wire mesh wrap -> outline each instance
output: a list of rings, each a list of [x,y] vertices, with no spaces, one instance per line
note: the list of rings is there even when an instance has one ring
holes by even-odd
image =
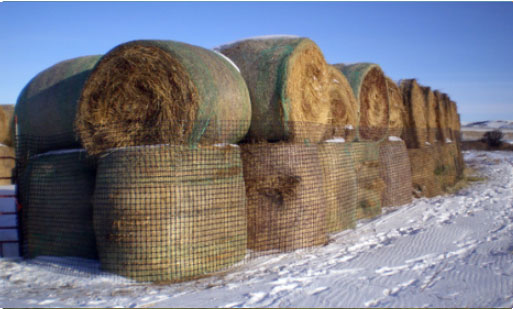
[[[383,179],[385,186],[382,197],[382,207],[397,206],[412,203],[412,180],[410,160],[408,156],[408,152],[404,141],[400,141],[392,142],[388,141],[380,143],[379,150],[380,172],[380,177]]]
[[[358,63],[353,65],[334,64],[346,77],[354,93],[357,103],[358,124],[357,133],[357,140],[365,142],[374,141],[381,141],[386,137],[389,128],[390,112],[390,106],[386,78],[381,68],[377,64],[367,63]]]
[[[175,41],[141,40],[122,44],[109,51],[97,64],[84,86],[79,104],[76,125],[84,146],[90,154],[97,154],[109,148],[131,146],[156,144],[213,143],[236,143],[247,134],[251,118],[251,106],[248,90],[243,78],[235,66],[223,56],[211,50]],[[226,123],[239,126],[230,128]]]
[[[77,108],[77,103],[81,93],[83,85],[100,56],[96,55],[76,58],[60,62],[41,72],[28,83],[19,95],[15,108],[15,114],[17,118],[17,144],[24,146],[17,149],[18,157],[25,159],[33,155],[53,150],[77,148],[81,147],[73,126]]]
[[[322,245],[327,242],[326,222],[326,201],[324,193],[324,182],[319,155],[319,147],[315,144],[273,143],[241,144],[247,200],[248,238],[248,248],[258,252],[267,251],[288,251],[308,247]]]
[[[428,146],[426,143],[428,141],[427,136],[427,130],[426,113],[424,95],[420,86],[415,79],[401,80],[400,86],[403,97],[404,106],[408,116],[408,120],[405,124],[405,129],[401,137],[405,142],[408,149],[416,148],[420,148]]]
[[[0,146],[0,185],[8,185],[13,183],[13,173],[15,168],[16,162],[14,150],[13,148],[1,145]]]
[[[356,223],[357,188],[357,179],[354,167],[353,159],[350,152],[350,147],[346,143],[328,142],[319,145],[320,158],[323,171],[325,196],[326,200],[326,215],[327,233],[334,233],[347,229],[354,228]]]
[[[19,186],[23,211],[24,255],[29,258],[40,256],[70,256],[94,259],[97,258],[96,244],[93,230],[92,215],[92,199],[95,181],[95,167],[94,160],[86,155],[83,149],[60,154],[43,154],[31,158],[20,180]]]
[[[422,149],[408,149],[408,155],[410,160],[412,179],[413,195],[418,198],[423,196],[426,197],[433,197],[443,193],[440,183],[435,179],[435,171],[438,157],[436,149],[433,145]]]
[[[329,124],[331,108],[328,87],[328,78],[327,65],[321,50],[314,42],[306,38],[288,38],[249,39],[221,46],[219,51],[230,58],[240,69],[242,75],[247,83],[251,99],[252,113],[251,125],[248,134],[248,141],[264,141],[319,142],[323,138],[327,124]],[[291,128],[288,124],[295,124]]]
[[[99,158],[96,187],[94,198],[94,225],[102,269],[140,281],[163,282],[177,282],[203,276],[230,266],[245,257],[247,240],[246,201],[239,147],[234,145],[202,146],[195,148],[177,145],[157,145],[113,149]]]
[[[358,185],[357,198],[356,219],[359,220],[365,218],[372,218],[380,215],[382,210],[381,205],[381,197],[385,186],[383,181],[380,176],[379,165],[379,143],[371,142],[358,142],[349,144],[351,154],[354,162]]]

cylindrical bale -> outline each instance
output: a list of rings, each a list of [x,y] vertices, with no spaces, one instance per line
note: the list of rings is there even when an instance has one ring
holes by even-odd
[[[448,143],[439,145],[435,148],[436,154],[435,176],[442,189],[442,191],[446,192],[455,185],[457,181],[461,178],[463,171],[464,165],[463,167],[462,163],[459,158],[459,153],[458,148],[456,143]]]
[[[436,99],[434,94],[430,87],[421,87],[424,95],[426,125],[427,140],[430,144],[434,145],[437,141],[437,128],[436,105]]]
[[[435,177],[435,173],[438,157],[435,147],[431,146],[420,149],[408,149],[408,155],[410,160],[411,168],[413,195],[418,198],[423,196],[430,198],[442,194],[443,191],[439,182]]]
[[[405,110],[403,102],[402,92],[398,85],[391,79],[387,77],[386,79],[390,105],[390,118],[388,135],[391,136],[402,137],[403,131],[405,124],[408,120],[408,116]]]
[[[434,94],[436,101],[436,109],[435,107],[437,126],[437,140],[439,140],[443,143],[445,143],[446,139],[450,137],[449,136],[447,126],[447,118],[445,106],[443,96],[443,94],[437,90],[436,91],[435,89]]]
[[[80,147],[80,143],[76,135],[73,125],[76,115],[78,102],[84,82],[88,77],[92,69],[101,56],[97,55],[76,58],[60,62],[41,72],[28,83],[19,95],[15,108],[15,114],[17,118],[17,155],[19,159],[24,160],[33,155],[59,149],[68,149]]]
[[[350,148],[350,152],[353,158],[357,179],[358,193],[357,198],[356,219],[373,218],[381,214],[382,209],[381,204],[381,199],[385,185],[380,175],[379,158],[379,144],[374,142],[359,142],[348,144]]]
[[[156,144],[235,143],[245,136],[249,127],[251,116],[251,109],[248,91],[245,82],[235,66],[223,56],[213,51],[179,42],[142,40],[122,44],[112,49],[99,61],[85,84],[79,103],[76,126],[84,146],[90,154],[97,154],[109,148]]]
[[[345,75],[354,93],[357,103],[358,126],[357,131],[357,141],[382,141],[387,135],[389,127],[390,113],[390,107],[387,84],[385,76],[382,70],[377,64],[367,63],[360,63],[351,65],[337,64],[334,65]]]
[[[356,128],[358,127],[357,102],[351,87],[345,76],[341,72],[340,70],[333,66],[328,66],[329,77],[328,82],[328,87],[331,109],[331,122],[326,131],[325,140],[343,137],[346,141],[353,141],[356,136]]]
[[[427,137],[427,127],[426,114],[423,91],[415,79],[409,79],[405,80],[402,80],[400,86],[403,96],[404,107],[408,115],[408,119],[407,126],[406,123],[402,138],[405,142],[408,148],[419,148],[426,147]]]
[[[176,282],[204,276],[227,267],[243,259],[246,253],[247,233],[244,184],[239,146],[221,144],[212,146],[161,145],[126,147],[110,150],[99,157],[94,202],[94,214],[93,218],[101,269],[144,282]]]
[[[449,122],[448,126],[451,133],[451,140],[455,142],[460,138],[458,138],[459,130],[459,120],[456,103],[453,101],[449,99],[448,104],[448,112]]]
[[[319,157],[319,150],[317,144],[275,143],[258,143],[241,145],[247,198],[248,234],[248,248],[258,252],[274,250],[282,252],[303,248],[323,245],[327,242],[326,219],[326,199],[324,193],[324,182],[322,169]]]
[[[14,105],[0,105],[0,143],[5,145],[9,147],[14,147],[14,123],[13,119],[14,113]]]
[[[92,220],[93,214],[92,199],[95,183],[95,164],[92,158],[88,157],[83,149],[78,149],[37,155],[31,158],[21,178],[19,191],[23,212],[23,228],[25,255],[30,258],[38,256],[69,256],[96,259],[97,255],[96,244]]]
[[[329,141],[319,145],[321,165],[323,170],[324,184],[324,188],[326,200],[326,215],[327,233],[334,233],[347,229],[354,228],[356,223],[357,189],[357,179],[354,167],[353,159],[351,155],[350,148],[346,143],[332,142]]]
[[[411,166],[410,161],[405,143],[402,141],[392,142],[388,141],[386,142],[382,142],[379,147],[380,175],[384,182],[385,186],[382,197],[382,207],[399,206],[411,203],[412,199],[412,183]]]
[[[0,185],[9,185],[13,183],[13,174],[16,163],[14,149],[10,147],[4,145],[0,145]]]
[[[247,139],[253,141],[319,142],[323,138],[326,128],[330,123],[331,112],[330,95],[328,88],[328,66],[320,49],[314,42],[307,38],[289,37],[282,38],[256,38],[239,41],[231,44],[221,46],[219,50],[236,63],[247,83],[251,99],[252,113],[251,126],[249,130]]]

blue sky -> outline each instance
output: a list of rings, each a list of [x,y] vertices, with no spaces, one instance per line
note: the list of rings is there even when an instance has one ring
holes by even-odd
[[[368,61],[378,63],[391,79],[417,78],[420,83],[447,93],[456,101],[463,121],[492,120],[513,120],[513,2],[280,2],[23,2],[2,2],[0,6],[0,104],[15,103],[19,93],[28,81],[39,72],[60,61],[79,56],[106,53],[116,45],[135,39],[170,39],[210,48],[228,42],[252,36],[272,34],[293,34],[308,37],[319,45],[329,63]]]

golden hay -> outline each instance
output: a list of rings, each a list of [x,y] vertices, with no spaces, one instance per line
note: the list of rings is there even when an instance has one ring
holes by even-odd
[[[358,192],[356,214],[356,219],[359,220],[365,218],[372,218],[381,214],[381,199],[385,185],[381,177],[380,176],[379,147],[378,143],[368,142],[349,143],[348,145],[355,165],[355,170],[357,177]]]
[[[14,147],[14,122],[13,118],[14,114],[14,105],[0,105],[0,143],[10,147]]]
[[[405,124],[408,118],[403,102],[402,92],[398,85],[390,78],[386,77],[390,104],[390,117],[389,130],[388,134],[391,136],[395,136],[399,137],[402,135]]]
[[[409,79],[407,80],[402,80],[400,86],[402,91],[405,109],[408,115],[408,121],[405,125],[405,129],[402,138],[405,142],[408,148],[419,148],[426,147],[427,137],[427,129],[426,113],[424,101],[424,95],[421,88],[415,79]]]
[[[385,188],[382,197],[382,207],[394,206],[398,206],[411,203],[412,199],[412,183],[411,166],[410,161],[405,143],[403,141],[395,142],[387,142],[389,141],[380,143],[379,155],[380,163],[380,176],[383,180],[385,184]]]
[[[328,88],[331,105],[331,122],[326,132],[324,139],[327,140],[334,138],[341,137],[348,141],[353,141],[356,136],[356,129],[358,126],[357,103],[356,99],[349,83],[344,75],[335,66],[328,66],[329,76],[329,84]]]
[[[248,140],[255,141],[263,141],[318,142],[323,138],[326,128],[330,125],[331,109],[328,77],[328,66],[320,49],[314,42],[306,38],[273,38],[271,39],[249,39],[237,42],[229,45],[221,46],[220,51],[236,63],[248,86],[251,99],[252,113],[251,125],[248,135]]]
[[[437,121],[437,139],[445,143],[446,139],[450,138],[447,126],[447,114],[444,101],[444,95],[436,89],[434,93],[436,100],[436,109],[435,109]]]
[[[433,197],[442,194],[443,192],[442,188],[438,180],[435,176],[435,172],[437,165],[438,156],[436,149],[432,146],[431,146],[420,149],[408,149],[408,155],[410,160],[412,177],[413,195],[416,197]]]
[[[429,87],[421,87],[424,94],[425,112],[426,119],[427,141],[433,145],[437,142],[437,130],[436,107],[436,99],[434,94]]]
[[[327,233],[333,233],[355,227],[356,218],[357,194],[357,179],[354,167],[354,163],[350,151],[350,147],[345,143],[333,143],[330,142],[319,145],[321,163],[323,170],[324,182],[324,186],[327,208],[326,213]]]
[[[318,145],[314,144],[309,145],[285,143],[259,143],[241,145],[247,198],[248,236],[248,248],[258,251],[266,251],[270,250],[287,251],[308,247],[322,245],[327,242],[326,220],[326,201],[324,193],[324,180],[319,155]]]
[[[239,147],[230,145],[224,146],[199,146],[195,148],[178,145],[156,145],[113,149],[99,158],[96,187],[94,197],[94,226],[102,269],[140,281],[163,282],[176,282],[204,276],[232,265],[245,257],[247,240],[247,233],[244,184]]]
[[[98,63],[85,84],[79,103],[76,126],[84,146],[90,154],[98,154],[110,148],[139,145],[160,144],[209,143],[220,142],[233,143],[239,141],[247,132],[251,115],[251,110],[248,91],[244,81],[235,67],[221,55],[200,47],[172,41],[132,41],[118,46],[107,53]]]
[[[4,146],[0,146],[0,185],[7,185],[12,184],[12,178],[15,166],[16,165],[14,149],[10,147]]]

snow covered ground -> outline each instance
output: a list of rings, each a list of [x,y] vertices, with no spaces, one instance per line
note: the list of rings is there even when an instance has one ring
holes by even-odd
[[[416,199],[412,204],[387,210],[382,216],[373,220],[360,222],[355,230],[341,232],[333,237],[333,241],[324,247],[257,258],[237,266],[226,273],[192,282],[170,285],[135,284],[118,277],[88,274],[88,270],[93,270],[99,265],[82,262],[83,270],[64,266],[64,261],[77,265],[77,261],[39,258],[32,262],[0,259],[0,307],[236,307],[513,307],[513,152],[484,152],[472,151],[465,153],[465,162],[489,180],[476,182],[456,194],[428,199]]]

